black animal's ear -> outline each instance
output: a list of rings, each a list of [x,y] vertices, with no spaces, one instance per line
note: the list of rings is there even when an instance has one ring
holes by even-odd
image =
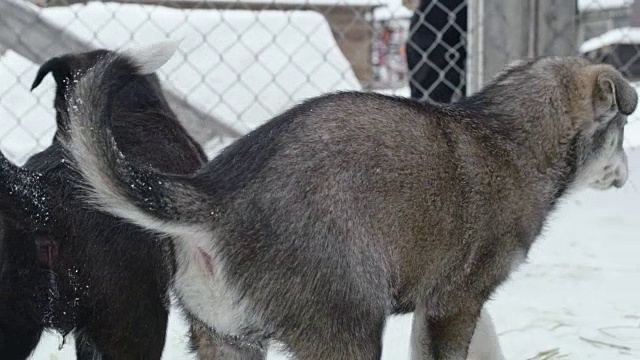
[[[635,90],[618,71],[608,68],[604,68],[597,76],[593,95],[595,112],[597,120],[608,120],[612,118],[619,112],[624,115],[629,115],[635,111],[638,101],[638,96]]]
[[[63,86],[64,84],[64,80],[70,76],[70,70],[66,59],[62,57],[55,57],[46,61],[39,69],[31,87],[31,91],[40,85],[45,76],[50,72],[51,72],[58,87]]]

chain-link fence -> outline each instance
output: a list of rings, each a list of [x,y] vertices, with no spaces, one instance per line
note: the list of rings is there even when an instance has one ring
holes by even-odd
[[[36,151],[48,145],[54,132],[53,82],[50,78],[30,93],[30,88],[39,64],[56,55],[98,48],[117,49],[145,45],[167,38],[182,39],[179,51],[159,72],[171,103],[191,133],[213,153],[216,149],[305,98],[336,90],[371,90],[434,101],[453,101],[476,90],[509,61],[529,56],[581,54],[597,60],[612,63],[633,80],[639,75],[638,45],[640,30],[635,29],[637,8],[632,0],[475,0],[253,0],[249,1],[159,0],[82,1],[78,0],[1,0],[0,6],[0,148],[11,158],[20,163]]]
[[[640,0],[249,0],[122,0],[109,2],[76,0],[0,0],[0,150],[16,163],[23,163],[30,155],[48,146],[55,131],[55,115],[53,107],[54,83],[50,76],[34,90],[30,88],[40,64],[54,56],[98,48],[117,49],[142,46],[168,38],[182,40],[178,53],[158,72],[170,103],[190,132],[212,155],[226,144],[303,99],[336,90],[368,90],[432,101],[453,101],[476,91],[507,63],[516,59],[536,56],[580,54],[591,59],[612,64],[634,82],[640,77]],[[640,146],[640,122],[632,117],[626,129],[627,143]],[[526,335],[534,339],[542,333],[534,329]],[[396,327],[385,332],[410,335]],[[55,358],[49,353],[42,358]]]

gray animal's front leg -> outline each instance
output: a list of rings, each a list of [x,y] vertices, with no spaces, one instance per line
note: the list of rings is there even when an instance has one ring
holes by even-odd
[[[416,308],[414,312],[410,342],[411,346],[411,360],[466,360],[470,343],[476,327],[476,323],[481,309],[467,309],[461,310],[454,314],[447,314],[441,317],[434,317],[429,314],[428,310],[424,304],[420,304]]]

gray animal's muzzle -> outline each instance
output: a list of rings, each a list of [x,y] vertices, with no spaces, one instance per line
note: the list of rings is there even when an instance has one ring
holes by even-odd
[[[613,154],[602,164],[595,166],[592,181],[589,182],[590,187],[599,190],[605,190],[613,187],[620,188],[625,185],[628,179],[628,162],[626,154],[623,149],[621,149]]]

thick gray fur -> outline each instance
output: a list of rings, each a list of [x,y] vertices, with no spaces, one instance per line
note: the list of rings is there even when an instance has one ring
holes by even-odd
[[[520,62],[506,69],[480,92],[453,105],[430,105],[373,93],[341,92],[310,99],[282,114],[235,142],[193,176],[168,175],[131,163],[118,152],[109,131],[111,119],[102,110],[107,102],[100,86],[82,86],[101,82],[103,68],[97,66],[82,79],[72,100],[77,107],[70,113],[71,141],[67,144],[85,178],[94,205],[129,221],[172,238],[178,251],[175,290],[188,312],[223,336],[250,344],[271,339],[281,341],[298,359],[380,359],[383,329],[388,315],[415,311],[411,346],[413,359],[465,359],[478,316],[486,300],[524,259],[558,201],[569,193],[583,187],[606,189],[625,185],[628,168],[622,144],[625,119],[637,106],[637,94],[622,76],[610,66],[592,64],[581,58],[545,58]]]

